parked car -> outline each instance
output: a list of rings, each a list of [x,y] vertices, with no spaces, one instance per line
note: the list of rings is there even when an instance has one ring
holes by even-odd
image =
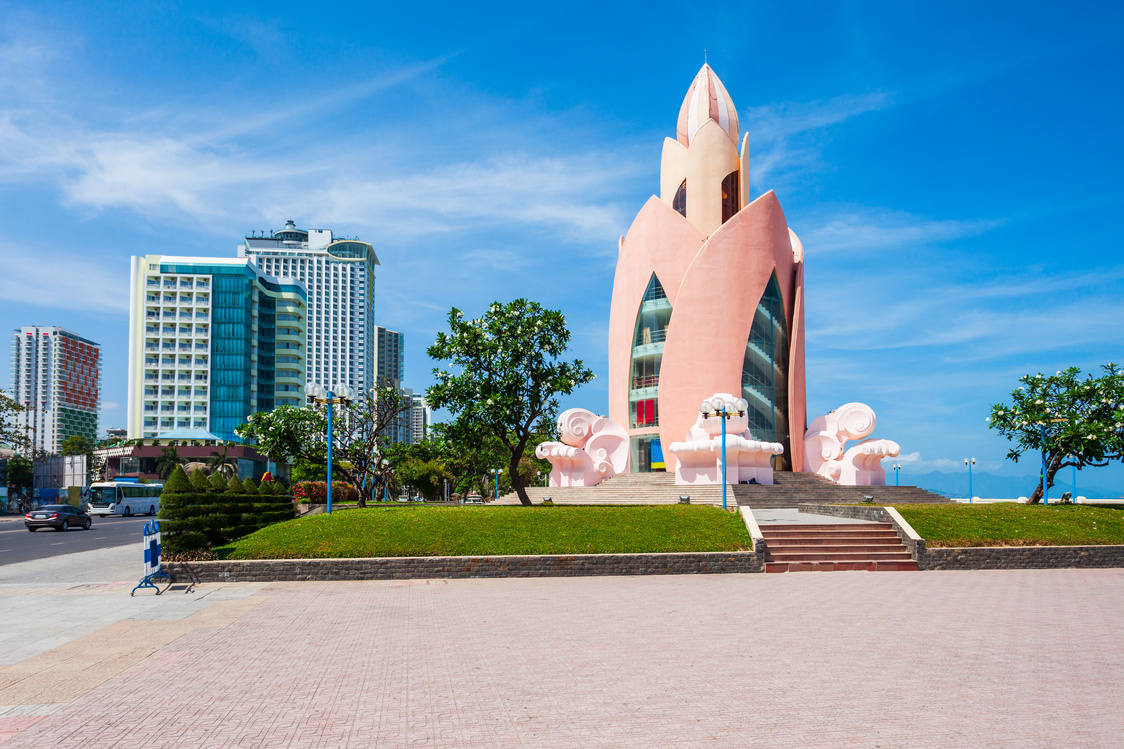
[[[45,505],[28,512],[25,516],[25,525],[29,531],[33,532],[40,528],[51,527],[59,531],[63,531],[73,527],[79,527],[88,531],[92,525],[91,517],[85,512],[76,507],[69,505]]]

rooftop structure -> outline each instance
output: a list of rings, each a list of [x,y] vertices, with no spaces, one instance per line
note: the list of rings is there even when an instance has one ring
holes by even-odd
[[[282,230],[247,236],[237,250],[239,258],[248,258],[266,274],[299,279],[306,285],[308,294],[308,312],[306,336],[308,356],[304,366],[305,380],[329,387],[345,384],[357,390],[367,390],[375,385],[374,270],[379,261],[371,244],[354,239],[337,238],[327,229],[300,229],[289,219]]]

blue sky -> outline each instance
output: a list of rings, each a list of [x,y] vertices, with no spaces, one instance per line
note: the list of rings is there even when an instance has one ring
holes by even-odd
[[[604,411],[608,307],[618,238],[658,184],[659,154],[704,54],[724,82],[751,137],[753,197],[773,188],[806,249],[809,413],[815,415],[854,399],[876,408],[880,435],[901,442],[908,471],[963,470],[962,458],[975,455],[982,470],[1033,473],[1031,464],[1005,465],[1006,443],[986,429],[987,406],[1004,398],[1022,373],[1120,361],[1124,328],[1124,271],[1117,222],[1123,202],[1121,5],[1087,3],[1079,13],[1049,3],[741,3],[512,5],[299,3],[12,3],[0,4],[0,325],[61,324],[104,344],[103,426],[124,425],[128,255],[148,253],[230,255],[244,233],[295,222],[372,241],[380,256],[375,319],[407,335],[407,384],[421,390],[432,381],[425,351],[453,304],[475,315],[490,301],[525,296],[564,311],[574,332],[573,348],[601,377],[565,403]]]

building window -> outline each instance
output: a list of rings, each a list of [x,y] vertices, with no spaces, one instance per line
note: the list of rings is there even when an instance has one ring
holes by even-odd
[[[674,197],[672,205],[673,209],[686,218],[687,193],[686,195],[686,180],[684,179],[677,191]]]
[[[739,185],[738,171],[734,171],[729,174],[723,179],[721,187],[722,191],[722,223],[726,222],[736,214],[740,208]]]

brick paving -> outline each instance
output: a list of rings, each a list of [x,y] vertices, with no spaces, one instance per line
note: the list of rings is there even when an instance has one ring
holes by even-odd
[[[212,615],[207,607],[175,624],[183,633],[92,687],[72,641],[68,655],[83,693],[42,687],[41,678],[61,688],[57,657],[48,672],[24,660],[21,679],[6,685],[6,694],[42,694],[43,711],[6,697],[0,705],[0,746],[15,747],[302,747],[975,747],[1119,747],[1124,726],[1118,695],[1124,676],[1118,629],[1124,618],[1124,569],[867,573],[274,583]],[[107,658],[92,652],[91,664]]]

